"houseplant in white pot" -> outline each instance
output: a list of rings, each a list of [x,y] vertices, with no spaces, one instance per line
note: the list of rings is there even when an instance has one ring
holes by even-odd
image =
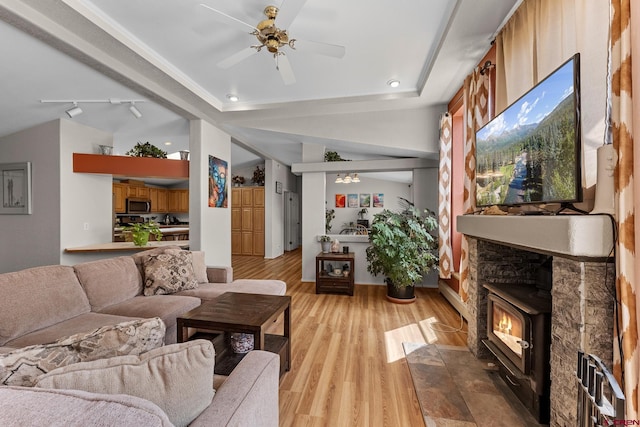
[[[424,274],[438,266],[438,241],[431,233],[437,229],[437,219],[434,213],[428,210],[421,212],[405,199],[401,199],[403,203],[403,209],[399,212],[394,212],[386,209],[374,215],[369,236],[370,245],[366,250],[367,270],[375,276],[380,274],[384,275],[387,286],[387,298],[395,302],[411,302],[415,300],[414,291],[415,284],[421,281]]]
[[[321,246],[323,254],[324,253],[330,253],[331,251],[331,247],[332,239],[327,235],[322,235],[320,238]]]

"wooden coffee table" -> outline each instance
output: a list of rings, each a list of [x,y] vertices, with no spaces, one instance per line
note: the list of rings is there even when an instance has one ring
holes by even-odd
[[[245,355],[232,352],[229,343],[229,334],[235,332],[253,334],[254,338],[254,349],[270,351],[280,355],[280,376],[290,369],[290,355],[291,351],[290,336],[290,311],[291,297],[268,295],[226,292],[215,300],[204,303],[200,306],[183,314],[177,318],[177,342],[183,342],[189,339],[212,339],[216,352],[215,374],[228,375]],[[265,334],[266,327],[272,324],[284,312],[284,335]],[[200,331],[190,337],[188,335],[188,328],[196,328]]]

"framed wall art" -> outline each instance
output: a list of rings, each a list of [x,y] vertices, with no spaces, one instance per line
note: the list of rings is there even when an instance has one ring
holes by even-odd
[[[359,207],[359,205],[358,194],[348,194],[347,197],[347,206],[350,208],[355,208]]]
[[[31,162],[23,162],[21,163],[8,163],[0,164],[0,183],[2,186],[2,203],[0,207],[0,214],[32,214],[32,201]]]
[[[335,197],[335,207],[338,208],[345,208],[346,195],[344,194],[336,194]]]
[[[373,207],[377,207],[381,208],[384,207],[384,194],[382,193],[373,193]]]
[[[227,177],[228,164],[227,161],[222,160],[213,156],[209,155],[209,169],[208,186],[209,190],[208,199],[208,207],[218,207],[225,208],[228,206],[227,195],[228,194]]]
[[[360,202],[359,207],[371,207],[371,194],[367,193],[360,193],[359,196],[359,200]]]

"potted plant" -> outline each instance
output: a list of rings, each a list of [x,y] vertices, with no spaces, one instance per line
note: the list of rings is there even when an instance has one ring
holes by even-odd
[[[150,234],[154,235],[157,241],[160,241],[162,238],[162,233],[160,229],[156,223],[152,221],[148,222],[136,223],[129,224],[128,226],[123,227],[123,231],[128,232],[132,236],[132,240],[135,246],[146,246],[148,242]]]
[[[366,248],[367,270],[375,276],[383,273],[387,287],[387,298],[395,302],[411,302],[415,300],[414,291],[415,284],[422,280],[423,276],[428,270],[437,268],[438,262],[438,242],[431,233],[437,229],[437,219],[434,213],[428,210],[421,212],[411,203],[402,198],[404,202],[403,211],[395,212],[386,209],[374,215],[369,236],[370,247]]]
[[[241,185],[245,183],[245,178],[242,176],[236,175],[232,177],[232,181],[234,185],[236,187]]]
[[[148,142],[142,143],[138,141],[134,147],[130,150],[124,154],[135,157],[143,157],[166,158],[167,156],[167,152],[162,150]]]
[[[331,252],[331,243],[332,241],[330,237],[326,235],[321,235],[320,239],[322,250],[323,253],[327,253]]]
[[[330,232],[332,227],[331,222],[335,217],[335,210],[333,209],[326,209],[325,212],[325,232]]]

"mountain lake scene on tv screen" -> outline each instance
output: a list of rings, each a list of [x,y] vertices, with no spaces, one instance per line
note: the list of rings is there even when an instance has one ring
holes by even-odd
[[[557,201],[572,201],[576,196],[576,173],[575,109],[572,62],[569,62],[512,105],[476,134],[477,169],[476,198],[477,206],[500,205],[514,205],[526,203]]]

